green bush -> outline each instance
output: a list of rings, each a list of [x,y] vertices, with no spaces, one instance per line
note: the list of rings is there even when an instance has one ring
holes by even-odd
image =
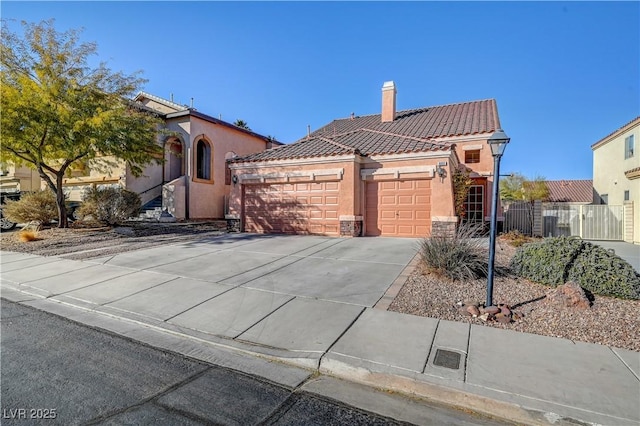
[[[628,299],[640,299],[640,275],[625,261],[613,253],[599,246],[571,237],[558,237],[546,239],[540,242],[527,244],[520,248],[512,260],[511,269],[517,275],[542,284],[554,286],[570,281],[575,281],[583,288],[595,294]]]
[[[533,281],[552,286],[564,284],[567,276],[568,268],[582,248],[583,242],[581,239],[569,237],[548,238],[542,241],[526,244],[520,247],[514,256],[511,263],[511,269],[516,275],[527,278]]]
[[[55,194],[49,190],[21,194],[20,200],[8,200],[3,207],[3,215],[12,222],[18,223],[37,222],[41,224],[47,224],[58,218],[58,212]]]
[[[640,299],[640,276],[629,263],[618,256],[599,246],[585,242],[582,250],[573,263],[568,274],[568,280],[574,281],[584,288],[595,294],[610,296],[626,299]]]
[[[130,218],[138,215],[141,207],[141,203],[140,196],[136,193],[113,187],[107,187],[105,188],[91,188],[86,191],[84,195],[83,202],[79,210],[79,214],[84,217],[91,216],[95,220],[108,225],[117,225]]]
[[[420,250],[423,264],[428,271],[447,277],[452,280],[461,280],[474,279],[487,276],[488,266],[487,250],[483,244],[484,240],[480,238],[482,229],[477,226],[463,223],[459,225],[455,232],[442,232],[436,233],[422,240]]]

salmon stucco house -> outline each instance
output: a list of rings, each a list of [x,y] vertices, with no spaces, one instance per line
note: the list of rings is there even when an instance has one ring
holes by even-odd
[[[160,142],[164,148],[164,165],[148,165],[144,177],[127,184],[127,188],[141,194],[144,202],[162,196],[162,207],[178,219],[199,219],[224,218],[227,200],[231,189],[231,177],[226,160],[236,157],[260,152],[281,144],[273,139],[200,112],[195,109],[141,91],[133,101],[158,114],[163,120],[169,135],[160,135]]]
[[[292,144],[230,160],[232,184],[227,219],[236,222],[245,232],[317,234],[339,236],[382,236],[423,237],[438,229],[452,229],[458,221],[454,202],[453,173],[464,165],[470,170],[473,182],[466,200],[466,220],[487,221],[489,216],[493,160],[487,141],[500,126],[496,102],[492,99],[400,111],[396,111],[396,88],[393,82],[385,82],[382,88],[382,114],[337,119]]]

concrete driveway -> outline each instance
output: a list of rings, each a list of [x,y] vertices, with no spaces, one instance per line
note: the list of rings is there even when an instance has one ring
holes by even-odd
[[[278,236],[247,234],[232,234],[202,240],[135,251],[83,262],[6,253],[2,257],[2,283],[51,299],[111,314],[149,321],[162,327],[170,327],[281,350],[308,353],[302,357],[315,358],[327,350],[367,307],[373,307],[415,255],[417,250],[417,240],[388,238],[334,238],[314,236]]]

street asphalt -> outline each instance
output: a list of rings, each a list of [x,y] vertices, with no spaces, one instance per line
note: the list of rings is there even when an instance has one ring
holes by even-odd
[[[87,327],[35,309],[3,300],[1,304],[2,358],[2,425],[71,425],[84,424],[107,425],[192,425],[211,424],[234,425],[396,425],[404,422],[347,405],[322,395],[322,389],[330,385],[334,388],[333,396],[348,393],[362,396],[381,406],[391,414],[406,418],[419,417],[425,422],[442,425],[496,425],[504,423],[412,399],[387,394],[326,377],[309,377],[297,387],[283,386],[257,377],[140,344],[134,341]]]
[[[295,387],[305,380],[304,372],[310,370],[385,389],[412,394],[526,424],[569,424],[574,421],[621,426],[640,424],[640,354],[633,351],[442,320],[400,314],[382,309],[385,294],[395,281],[407,275],[407,267],[416,254],[417,240],[386,238],[336,238],[305,236],[268,236],[236,234],[118,254],[85,262],[4,252],[1,257],[3,298],[51,312],[158,347],[261,376],[280,384]],[[254,356],[291,366],[277,371]]]

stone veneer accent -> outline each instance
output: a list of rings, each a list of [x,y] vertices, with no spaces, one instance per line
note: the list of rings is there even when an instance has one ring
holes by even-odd
[[[358,237],[362,236],[363,222],[362,220],[340,220],[340,236]]]
[[[227,232],[232,232],[237,233],[241,232],[241,220],[238,218],[231,218],[227,217],[226,219],[227,225]]]
[[[432,218],[431,233],[432,236],[448,236],[453,237],[455,234],[458,222],[458,218],[454,216],[455,217],[436,217]]]

